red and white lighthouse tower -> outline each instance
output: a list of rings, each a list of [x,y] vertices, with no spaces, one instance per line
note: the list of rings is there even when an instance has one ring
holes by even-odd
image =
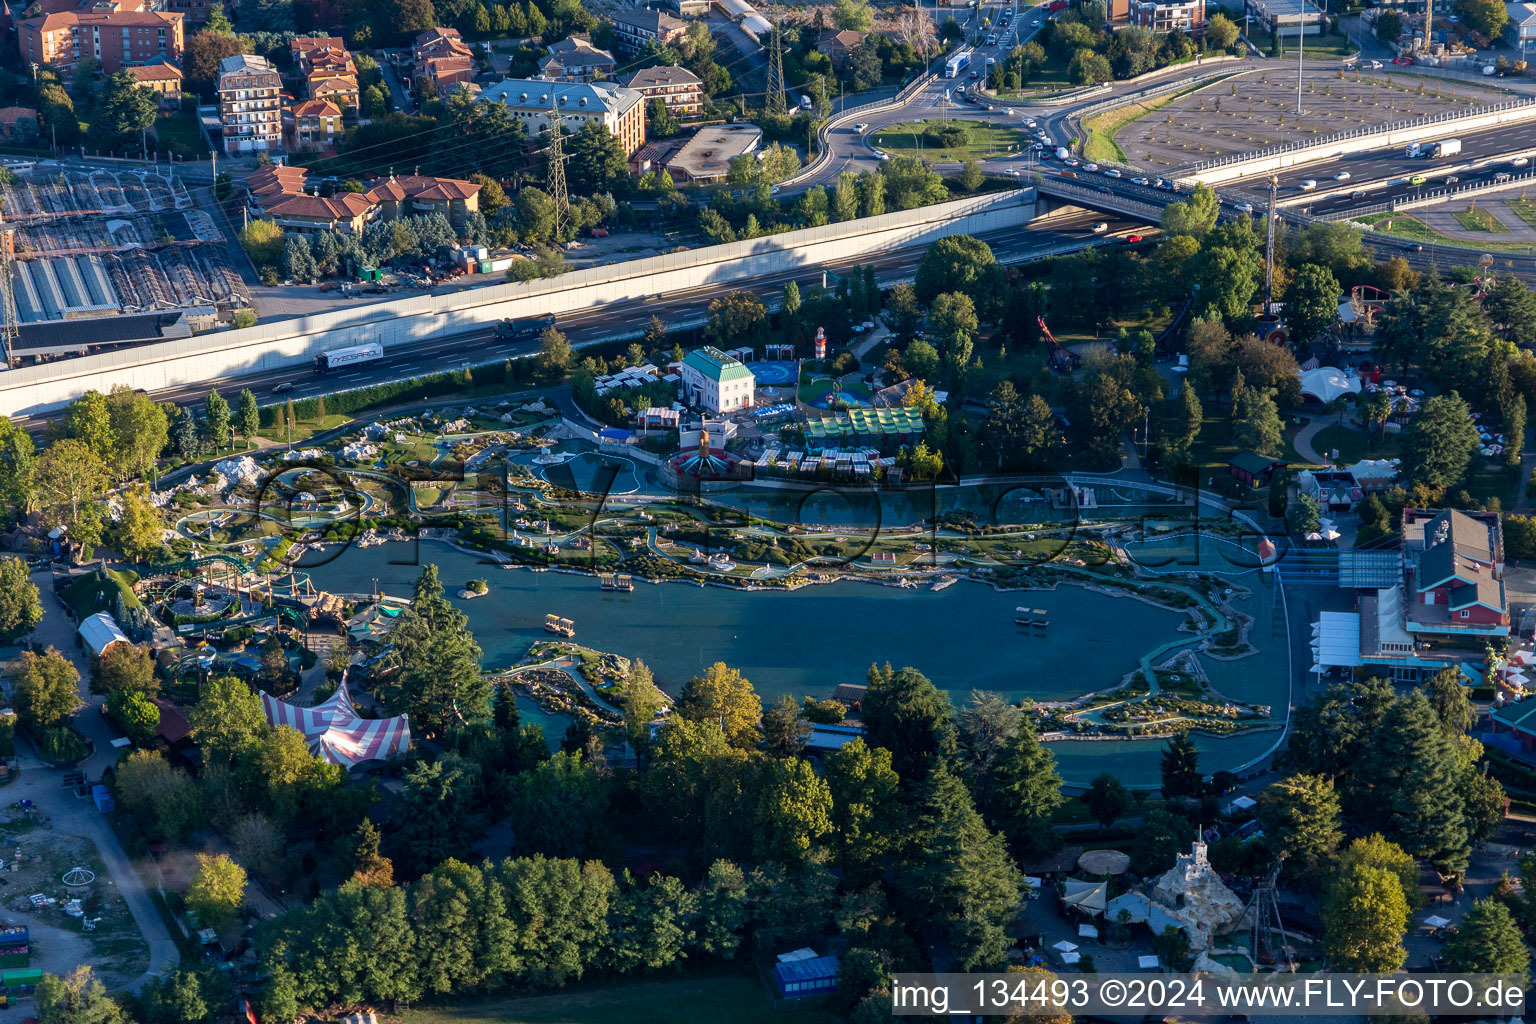
[[[818,327],[814,340],[814,348],[815,356],[818,360],[826,358],[827,340],[825,335],[824,328]]]

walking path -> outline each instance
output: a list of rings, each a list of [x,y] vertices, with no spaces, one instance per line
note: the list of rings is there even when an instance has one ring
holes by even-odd
[[[1312,441],[1320,431],[1331,424],[1330,419],[1318,418],[1313,418],[1297,433],[1292,443],[1298,454],[1305,460],[1311,463],[1321,465],[1327,465],[1328,461],[1312,447]]]
[[[114,885],[122,895],[150,950],[147,972],[128,987],[137,992],[145,982],[172,969],[179,962],[179,952],[138,871],[134,867],[108,823],[90,800],[82,799],[59,787],[65,770],[51,767],[42,762],[24,741],[18,741],[17,752],[22,771],[20,778],[8,792],[17,799],[30,798],[53,819],[53,827],[94,843]],[[88,694],[89,663],[74,641],[76,627],[70,621],[59,598],[53,594],[50,571],[33,572],[31,579],[40,591],[45,615],[30,637],[33,642],[53,647],[70,659],[80,674],[82,708],[73,723],[94,747],[92,755],[78,766],[88,781],[100,779],[103,769],[116,761],[116,751],[110,744],[115,735],[100,712],[101,698]]]
[[[1434,230],[1451,237],[1474,242],[1501,243],[1536,243],[1536,229],[1518,216],[1503,202],[1480,197],[1477,201],[1478,208],[1486,211],[1508,230],[1500,233],[1468,229],[1453,215],[1466,207],[1459,202],[1455,211],[1448,204],[1442,207],[1403,212],[1409,212]]]

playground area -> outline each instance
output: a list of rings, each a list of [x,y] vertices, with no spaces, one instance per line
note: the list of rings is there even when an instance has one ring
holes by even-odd
[[[798,364],[793,361],[753,361],[747,363],[748,368],[753,374],[758,388],[768,387],[772,388],[793,386],[798,376]]]
[[[830,411],[867,406],[872,403],[872,396],[868,386],[859,373],[853,372],[838,378],[818,374],[810,377],[799,389],[799,400],[806,405]]]

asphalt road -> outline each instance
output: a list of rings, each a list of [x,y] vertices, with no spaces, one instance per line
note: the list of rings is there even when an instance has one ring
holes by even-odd
[[[1517,171],[1510,161],[1518,155],[1536,156],[1536,123],[1526,122],[1455,136],[1463,142],[1462,152],[1452,157],[1429,159],[1405,157],[1403,145],[1378,149],[1287,169],[1279,175],[1281,201],[1306,194],[1301,187],[1306,180],[1316,181],[1319,193],[1316,202],[1302,206],[1315,214],[1351,209],[1416,195],[1421,187],[1408,184],[1413,176],[1427,177],[1424,187],[1444,186],[1447,176],[1456,176],[1462,184],[1492,179],[1496,173]],[[1259,175],[1236,182],[1238,188],[1267,189],[1268,175]],[[1338,174],[1349,174],[1347,181],[1335,180]],[[1379,187],[1383,181],[1399,181],[1394,185]]]
[[[255,391],[263,404],[312,397],[415,376],[532,355],[539,349],[538,341],[499,341],[488,328],[390,350],[383,360],[321,376],[302,366],[216,379],[150,393],[158,401],[180,404],[200,403],[209,390],[216,387],[226,394],[247,387]],[[701,315],[711,299],[734,289],[776,298],[787,281],[819,285],[821,266],[666,295],[651,301],[596,308],[558,317],[558,326],[576,347],[642,335],[653,314],[670,324]],[[1053,219],[1043,226],[1020,228],[979,236],[990,244],[1000,262],[1012,263],[1070,246],[1113,244],[1126,234],[1147,229],[1145,223],[1091,211]],[[877,257],[824,265],[832,270],[861,263],[873,263],[882,283],[912,276],[927,246],[898,249]],[[18,418],[18,423],[29,429],[40,428],[51,416]],[[287,382],[294,387],[279,394],[272,389]],[[1098,235],[1091,228],[1102,221],[1108,230]]]

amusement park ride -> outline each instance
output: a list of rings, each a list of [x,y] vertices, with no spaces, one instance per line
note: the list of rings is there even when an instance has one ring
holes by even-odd
[[[176,618],[169,605],[190,589],[192,593],[224,593],[232,603],[236,613],[204,622],[184,624],[176,628],[179,634],[204,634],[223,630],[233,626],[269,619],[286,620],[294,629],[307,637],[309,630],[308,606],[320,596],[308,574],[292,567],[270,573],[258,572],[237,555],[211,554],[152,567],[134,586],[135,593],[168,624]]]

